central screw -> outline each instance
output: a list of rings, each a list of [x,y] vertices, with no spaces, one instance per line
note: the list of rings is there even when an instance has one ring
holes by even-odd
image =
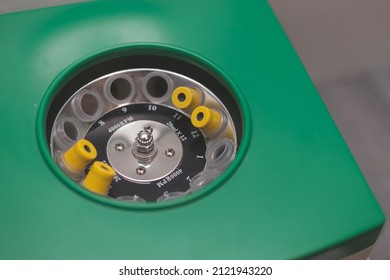
[[[146,173],[146,169],[144,167],[140,166],[136,168],[136,173],[139,175],[144,175]]]

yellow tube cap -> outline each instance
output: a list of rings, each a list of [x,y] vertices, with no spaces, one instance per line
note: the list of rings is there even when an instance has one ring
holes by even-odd
[[[201,101],[201,97],[200,93],[196,90],[192,88],[186,87],[180,86],[182,87],[177,87],[173,92],[171,97],[173,105],[177,108],[185,110],[192,110],[197,106],[199,105]]]
[[[69,150],[65,152],[63,157],[65,165],[70,169],[75,172],[79,172],[83,171],[90,162],[96,158],[97,154],[96,148],[94,146],[91,142],[85,139],[81,139],[75,143]]]
[[[205,106],[200,106],[196,108],[195,109],[191,115],[191,121],[194,126],[203,130],[208,133],[212,133],[217,132],[221,125],[221,115],[220,113]]]
[[[107,195],[110,186],[114,176],[116,174],[113,168],[109,165],[103,162],[99,161],[95,161],[92,165],[90,170],[82,183],[84,187],[93,192],[102,195]]]

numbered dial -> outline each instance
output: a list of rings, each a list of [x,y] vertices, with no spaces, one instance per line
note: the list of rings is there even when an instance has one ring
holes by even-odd
[[[83,188],[100,195],[130,203],[162,202],[190,194],[207,185],[221,174],[235,157],[238,139],[234,122],[232,117],[222,101],[204,85],[188,77],[175,72],[150,68],[138,68],[111,73],[96,79],[83,86],[68,98],[66,89],[56,100],[56,106],[61,105],[53,120],[53,124],[50,130],[50,146],[54,160],[63,171]]]
[[[130,197],[139,197],[146,201],[156,201],[172,193],[183,194],[189,190],[191,179],[205,168],[206,162],[205,156],[206,150],[206,142],[201,130],[193,126],[189,117],[174,109],[163,105],[146,103],[142,104],[134,104],[121,107],[107,113],[94,123],[88,131],[85,138],[94,144],[97,150],[104,152],[99,153],[97,160],[106,162],[114,168],[117,174],[112,183],[108,195],[115,198]],[[139,137],[143,137],[145,141],[140,144]]]

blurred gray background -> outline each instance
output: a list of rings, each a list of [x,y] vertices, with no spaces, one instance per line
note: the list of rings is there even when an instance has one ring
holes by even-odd
[[[270,3],[334,119],[383,209],[387,217],[390,217],[390,31],[390,0],[296,0],[292,1],[280,0],[269,0]],[[0,0],[0,13],[4,13],[87,1],[67,0]],[[370,259],[390,259],[390,224],[388,221],[370,255]]]

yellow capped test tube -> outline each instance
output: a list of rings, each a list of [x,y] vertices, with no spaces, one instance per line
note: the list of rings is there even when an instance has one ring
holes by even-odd
[[[71,177],[77,177],[84,172],[85,169],[88,164],[95,159],[97,155],[97,151],[93,144],[89,141],[85,139],[80,139],[69,149],[63,154],[62,159],[62,165],[64,169],[70,175],[74,175]]]
[[[191,111],[197,106],[201,103],[202,97],[201,95],[196,89],[188,87],[181,86],[176,88],[173,92],[171,97],[173,105],[177,108],[182,110]]]
[[[93,192],[102,195],[107,195],[110,186],[114,176],[116,174],[113,168],[109,165],[103,162],[99,161],[95,161],[92,165],[90,170],[85,178],[82,183],[84,187]]]
[[[203,129],[203,131],[210,134],[215,133],[220,129],[222,120],[221,113],[205,106],[199,106],[194,109],[194,110],[191,115],[191,121],[194,126],[198,128]]]

